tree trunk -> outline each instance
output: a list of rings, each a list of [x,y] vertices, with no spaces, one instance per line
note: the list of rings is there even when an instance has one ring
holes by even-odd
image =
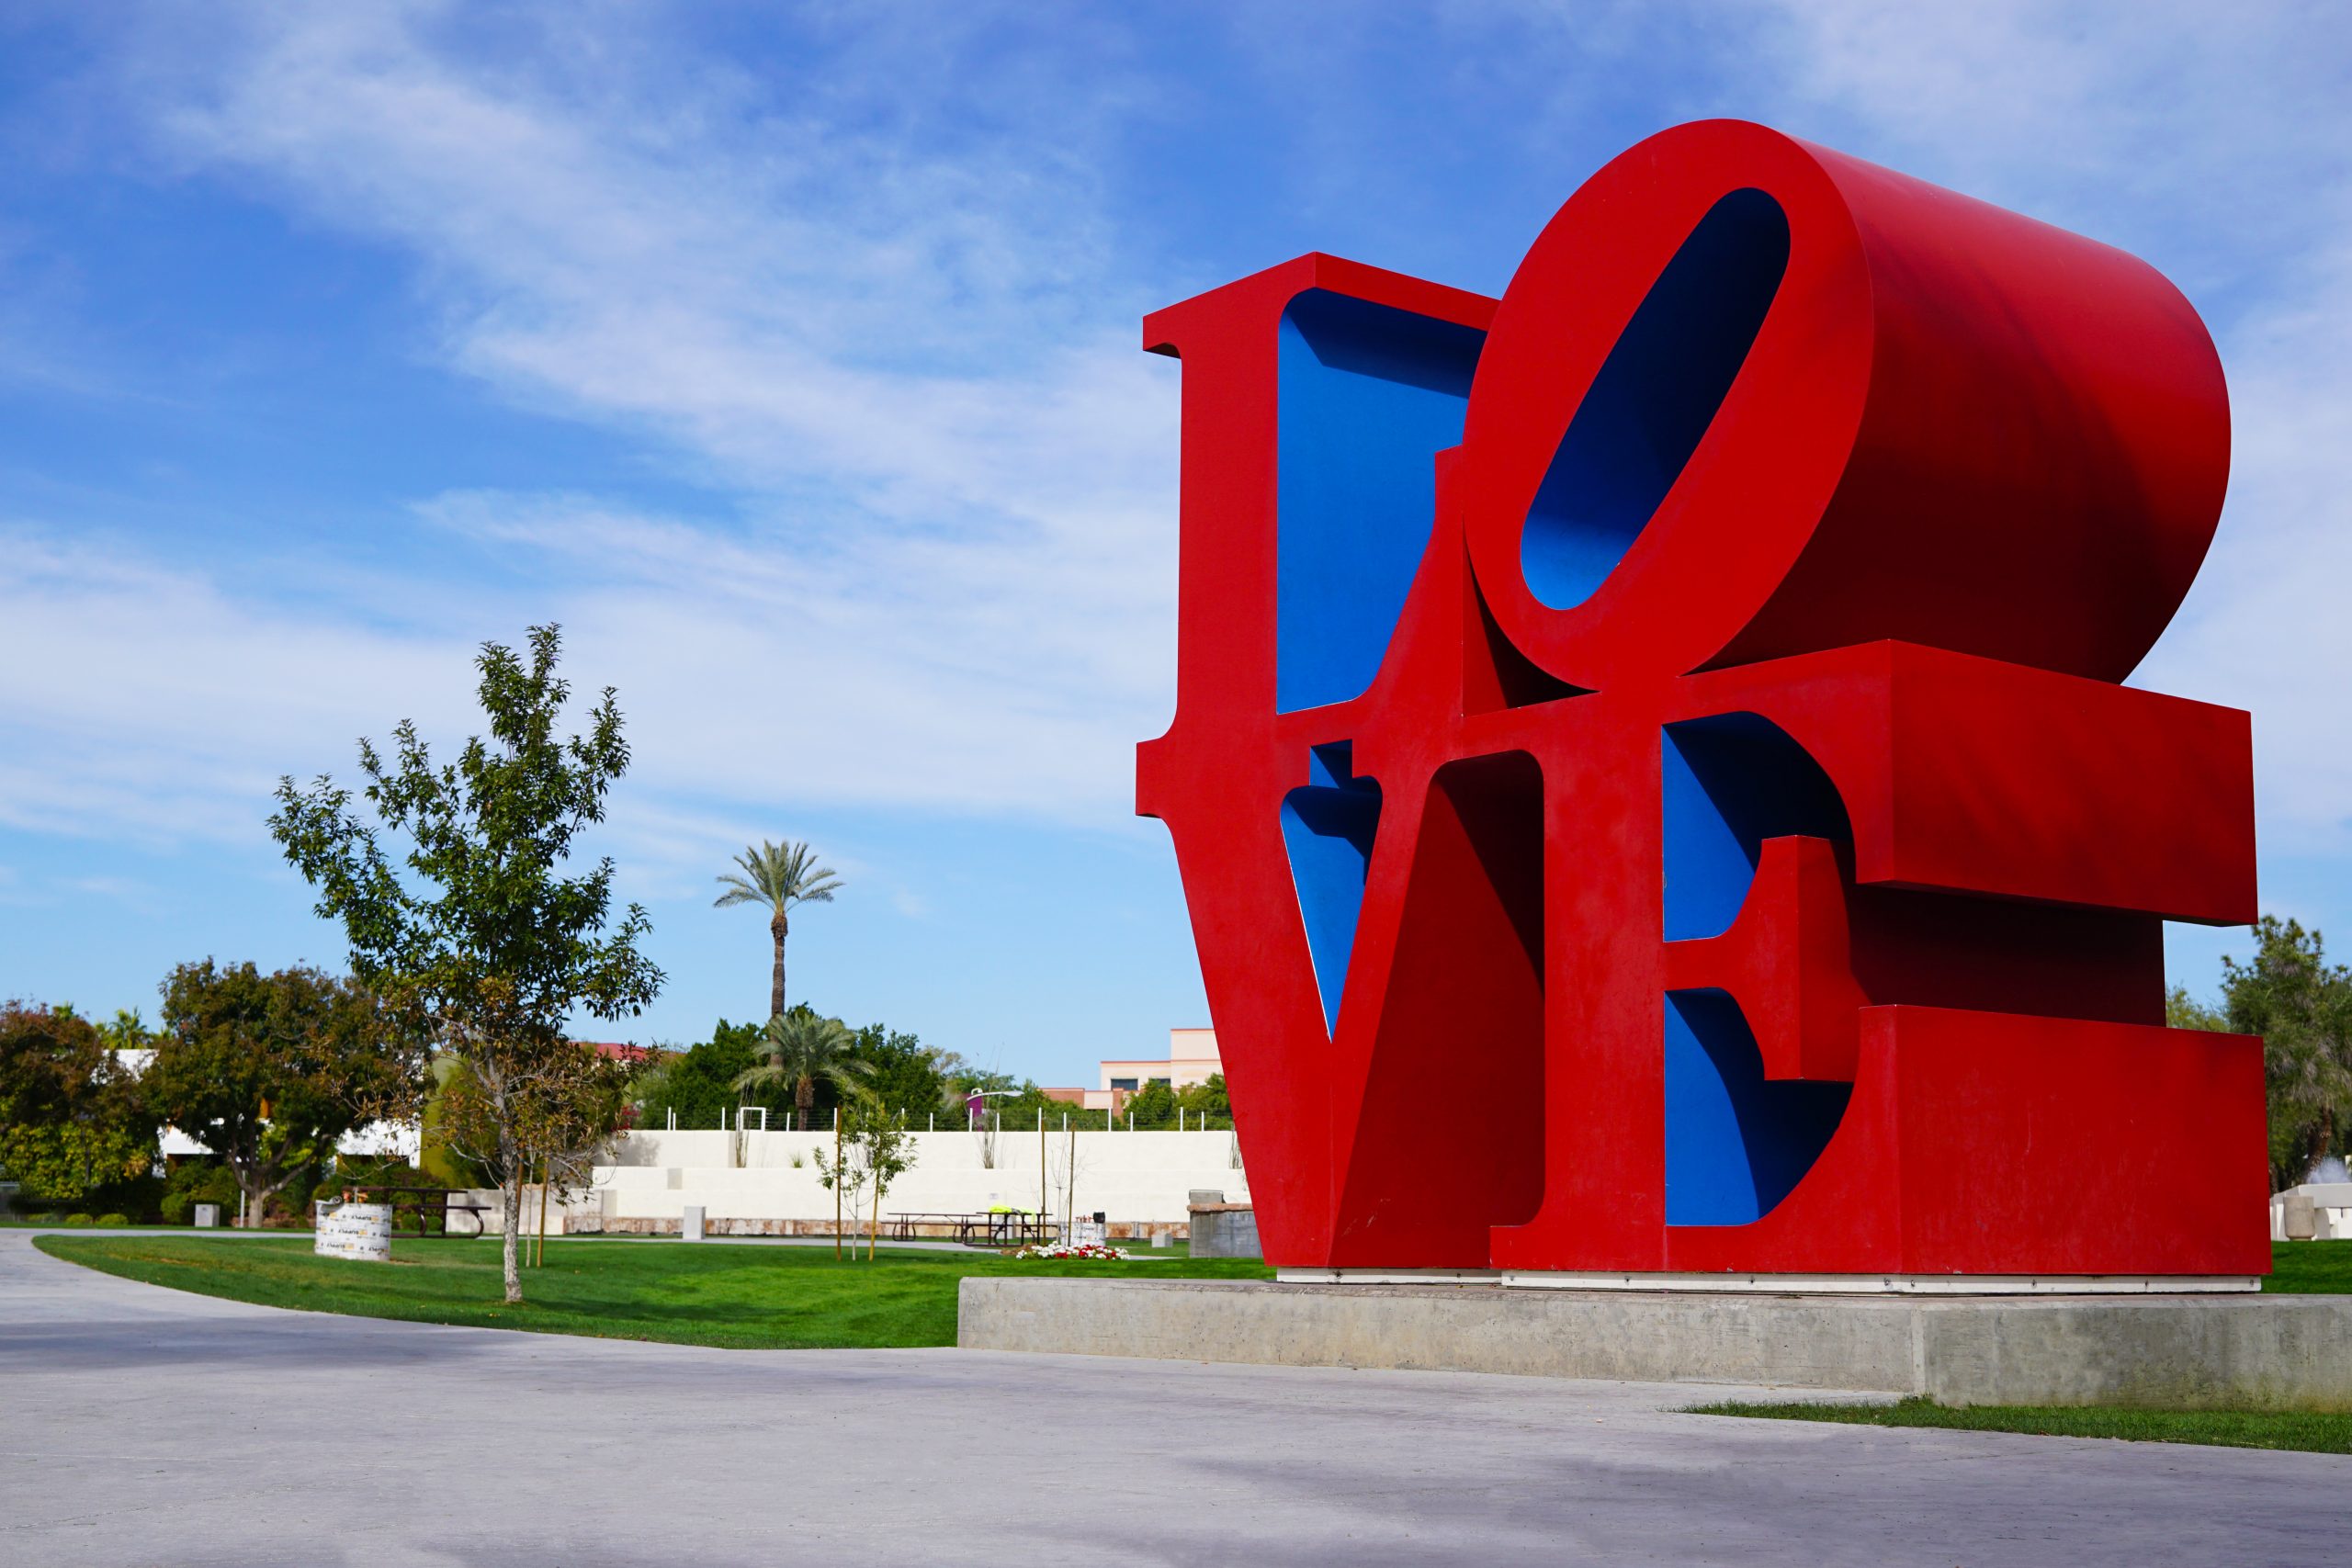
[[[524,1300],[518,1263],[518,1244],[521,1221],[521,1194],[522,1178],[518,1166],[502,1187],[503,1234],[503,1266],[505,1303],[520,1304]]]
[[[268,1195],[267,1190],[255,1187],[245,1193],[245,1228],[256,1230],[262,1228]]]
[[[788,923],[785,915],[780,909],[772,921],[771,927],[774,942],[774,957],[771,993],[771,1018],[780,1015],[786,1010],[786,949]]]
[[[803,1077],[796,1081],[795,1091],[797,1130],[804,1132],[813,1130],[813,1112],[814,1083],[811,1077]]]

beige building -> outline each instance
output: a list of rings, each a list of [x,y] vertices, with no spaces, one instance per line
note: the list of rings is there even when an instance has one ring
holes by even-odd
[[[1099,1065],[1099,1084],[1092,1089],[1065,1088],[1045,1089],[1049,1098],[1079,1105],[1087,1110],[1118,1111],[1127,1096],[1156,1081],[1178,1090],[1202,1083],[1223,1071],[1215,1030],[1208,1027],[1171,1028],[1168,1054],[1165,1058],[1104,1059]]]

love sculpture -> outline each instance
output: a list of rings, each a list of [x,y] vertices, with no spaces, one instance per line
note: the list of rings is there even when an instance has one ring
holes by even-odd
[[[1173,835],[1268,1259],[1298,1270],[1491,1269],[1577,1284],[1773,1274],[1897,1289],[2101,1276],[2241,1287],[2268,1268],[2260,1042],[2164,1027],[2163,920],[2243,925],[2256,915],[2249,716],[2121,685],[2190,587],[2214,530],[2228,473],[2228,397],[2200,320],[2163,276],[2122,252],[1751,124],[1707,121],[1662,132],[1600,169],[1544,229],[1499,301],[1314,254],[1152,314],[1145,346],[1183,360],[1179,707],[1170,731],[1139,750],[1139,807]]]

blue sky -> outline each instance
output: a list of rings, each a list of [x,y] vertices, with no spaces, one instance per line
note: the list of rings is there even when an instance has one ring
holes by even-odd
[[[2206,314],[2232,378],[2238,445],[2229,510],[2205,577],[2135,682],[2255,710],[2266,905],[2345,929],[2352,657],[2352,31],[2328,6],[1430,5],[1061,6],[15,5],[0,19],[0,993],[149,1011],[167,966],[187,957],[341,960],[262,827],[276,776],[351,772],[354,740],[409,716],[447,744],[471,733],[469,649],[557,619],[581,686],[618,685],[639,758],[599,843],[652,916],[668,991],[648,1016],[595,1032],[683,1042],[765,1005],[766,935],[751,912],[710,909],[714,876],[748,839],[808,838],[850,886],[795,930],[795,994],[1046,1081],[1091,1081],[1094,1058],[1143,1053],[1206,1013],[1164,831],[1131,816],[1133,743],[1162,730],[1172,706],[1176,367],[1136,352],[1139,314],[1311,248],[1497,293],[1529,240],[1585,175],[1644,134],[1694,117],[1751,117],[2123,245],[2167,271]],[[2177,975],[2201,991],[2243,935],[2187,931],[2171,943]]]

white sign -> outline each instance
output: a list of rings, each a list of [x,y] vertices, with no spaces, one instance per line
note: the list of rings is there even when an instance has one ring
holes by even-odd
[[[318,1255],[353,1259],[390,1262],[390,1255],[391,1211],[389,1205],[322,1201],[316,1206],[314,1250]]]

